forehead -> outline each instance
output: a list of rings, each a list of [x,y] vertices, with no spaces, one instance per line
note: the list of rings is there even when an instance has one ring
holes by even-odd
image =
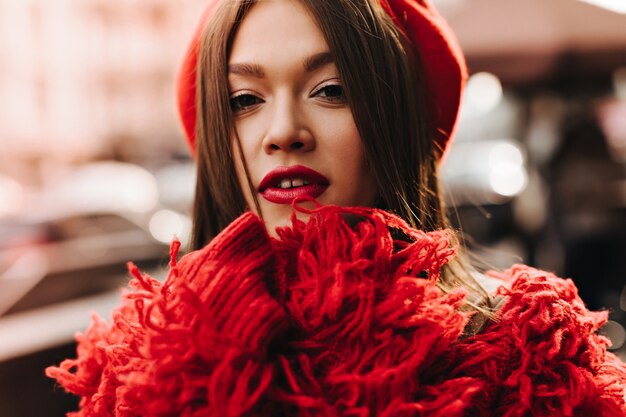
[[[323,35],[314,18],[305,6],[299,0],[259,0],[249,10],[236,32],[231,49],[230,62],[251,61],[278,60],[296,55],[306,56],[328,50],[328,46]]]

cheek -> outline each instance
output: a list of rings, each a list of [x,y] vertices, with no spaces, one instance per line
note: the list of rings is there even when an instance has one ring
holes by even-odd
[[[327,113],[324,118],[320,117],[317,121],[317,125],[322,127],[317,136],[322,139],[327,150],[333,154],[356,159],[356,155],[363,155],[363,146],[361,138],[351,113],[350,109],[344,109],[341,111],[336,111]]]
[[[334,172],[334,177],[337,182],[339,195],[334,196],[341,205],[354,205],[373,206],[378,194],[373,174],[369,166],[366,162],[365,149],[361,137],[351,116],[333,124],[326,137],[328,145],[326,157],[332,162],[331,168]]]
[[[332,151],[337,160],[338,166],[343,166],[353,176],[366,176],[365,149],[361,137],[355,124],[351,116],[349,120],[345,120],[341,125],[337,125],[330,139],[332,144]]]
[[[243,160],[238,142],[234,134],[232,135],[231,150],[232,148],[233,161],[239,185],[241,189],[248,207],[254,207],[253,198],[247,178],[244,165]],[[244,154],[245,156],[245,149]]]
[[[231,135],[232,139],[231,145],[233,150],[233,154],[237,156],[237,160],[239,165],[238,170],[239,175],[245,175],[242,160],[245,160],[249,169],[254,166],[258,162],[263,128],[263,117],[246,117],[242,120],[237,121],[235,126],[238,136],[238,140],[234,130]],[[243,159],[241,155],[243,152]]]
[[[242,174],[245,179],[245,175],[241,153],[241,150],[237,139],[234,132],[231,135],[231,143],[230,143],[233,161],[233,162],[237,176],[241,183]]]

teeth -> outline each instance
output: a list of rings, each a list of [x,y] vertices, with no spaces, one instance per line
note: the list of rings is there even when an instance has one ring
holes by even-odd
[[[297,178],[293,179],[285,179],[281,180],[279,184],[277,184],[277,188],[287,189],[290,188],[299,187],[305,185],[309,185],[309,181],[304,180],[300,178]]]

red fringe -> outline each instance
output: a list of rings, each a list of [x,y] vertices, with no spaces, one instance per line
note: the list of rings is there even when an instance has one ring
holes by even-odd
[[[263,282],[274,273],[269,239],[263,226],[253,214],[246,214],[203,250],[190,254],[177,263],[178,242],[173,243],[171,251],[171,270],[164,284],[139,272],[133,264],[129,265],[131,291],[124,295],[121,307],[114,313],[112,326],[97,318],[85,336],[79,335],[78,358],[47,369],[47,375],[56,379],[67,390],[81,396],[80,411],[69,416],[244,416],[263,399],[274,375],[273,367],[267,359],[267,347],[276,334],[282,333],[287,324],[283,309],[267,293]],[[239,306],[225,303],[225,296],[245,303]]]
[[[397,217],[377,209],[324,207],[313,210],[297,209],[312,215],[306,224],[293,217],[293,226],[278,231],[279,239],[269,239],[258,217],[248,213],[239,218],[207,246],[176,261],[179,243],[172,244],[169,276],[163,284],[143,274],[130,263],[131,287],[109,325],[97,318],[85,335],[78,335],[78,356],[46,371],[67,390],[81,396],[81,409],[71,416],[394,416],[595,416],[616,417],[625,415],[626,366],[605,350],[609,342],[596,334],[607,314],[587,312],[572,283],[528,267],[516,266],[500,276],[510,283],[498,291],[508,299],[494,324],[477,336],[461,338],[469,317],[458,310],[465,298],[462,291],[443,294],[435,285],[442,267],[456,254],[445,231],[426,233],[414,230]],[[390,229],[398,229],[409,241],[394,239]]]
[[[486,383],[482,401],[482,409],[470,412],[476,416],[585,416],[626,416],[624,389],[626,385],[626,366],[605,349],[610,345],[607,339],[595,333],[607,319],[607,312],[596,313],[588,311],[579,297],[572,281],[558,278],[552,274],[522,265],[517,265],[498,276],[510,282],[509,288],[502,286],[498,292],[508,298],[499,315],[500,320],[483,333],[459,343],[453,351],[448,363],[448,370],[453,375],[462,375],[482,378]]]

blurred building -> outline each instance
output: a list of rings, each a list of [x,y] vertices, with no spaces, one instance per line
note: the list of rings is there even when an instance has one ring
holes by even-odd
[[[14,158],[51,158],[63,160],[87,159],[100,154],[111,154],[115,147],[171,148],[181,143],[170,138],[180,135],[173,99],[173,75],[190,33],[202,1],[142,0],[28,0],[12,1],[2,0],[0,4],[0,144],[3,150],[0,156],[3,168]]]
[[[574,75],[581,84],[589,81],[588,77],[607,73],[610,68],[623,65],[626,61],[626,1],[617,0],[433,0],[455,32],[467,57],[471,72],[486,70],[496,73],[507,85],[535,83],[551,76],[565,76],[564,81],[569,83]],[[604,4],[603,8],[590,3]]]

